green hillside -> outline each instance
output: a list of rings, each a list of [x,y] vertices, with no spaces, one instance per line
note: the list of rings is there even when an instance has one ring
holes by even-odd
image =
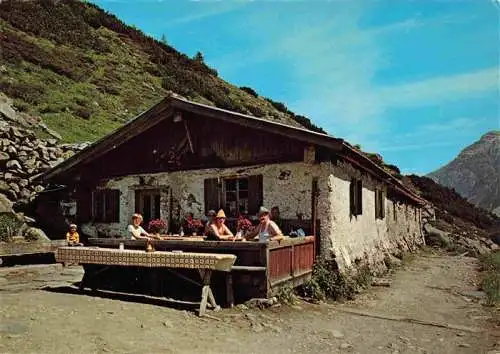
[[[259,96],[250,88],[238,88],[219,78],[216,70],[205,65],[201,52],[194,58],[190,58],[167,45],[143,34],[140,30],[128,26],[112,15],[91,4],[74,1],[4,1],[0,1],[0,91],[13,99],[18,110],[40,117],[52,129],[59,133],[65,141],[76,142],[100,138],[158,101],[170,91],[199,102],[292,125],[301,126],[317,131],[322,131],[305,117],[293,114],[283,104]]]

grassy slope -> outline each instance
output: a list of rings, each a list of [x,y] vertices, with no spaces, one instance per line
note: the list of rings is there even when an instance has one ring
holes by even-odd
[[[65,141],[72,142],[98,139],[158,101],[170,90],[196,101],[297,126],[305,126],[310,129],[319,130],[306,117],[296,116],[283,105],[242,90],[218,78],[215,70],[208,67],[202,62],[191,59],[172,48],[151,38],[134,28],[125,25],[115,17],[92,5],[71,1],[54,2],[45,0],[36,2],[0,1],[0,41],[2,45],[0,68],[0,90],[13,99],[18,109],[41,117],[48,126],[61,134]]]

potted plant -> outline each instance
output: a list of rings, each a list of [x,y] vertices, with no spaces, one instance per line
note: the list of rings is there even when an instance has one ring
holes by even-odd
[[[199,219],[195,219],[192,214],[188,214],[185,220],[184,227],[185,233],[189,235],[194,235],[194,236],[199,233],[203,230],[204,226],[201,220]]]
[[[240,215],[237,220],[237,233],[241,234],[241,236],[243,236],[248,232],[253,229],[253,225],[251,221],[244,216],[242,215]]]
[[[167,228],[167,224],[164,220],[158,219],[154,219],[150,221],[148,225],[148,231],[153,234],[157,234],[156,235],[165,233],[165,231]]]

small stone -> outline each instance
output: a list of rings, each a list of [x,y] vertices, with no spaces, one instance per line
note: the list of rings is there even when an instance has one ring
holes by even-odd
[[[344,334],[337,330],[333,330],[330,332],[332,336],[333,337],[337,339],[340,339],[344,337]]]
[[[467,343],[461,343],[460,342],[459,347],[467,348],[470,348],[471,345]]]
[[[344,343],[341,344],[340,347],[341,350],[352,350],[353,348],[353,346],[349,343],[344,342]]]
[[[260,323],[256,322],[252,322],[251,326],[252,330],[253,331],[257,333],[263,332],[264,328]]]
[[[173,324],[167,321],[163,321],[162,323],[164,327],[171,328],[175,327],[173,325]]]
[[[406,344],[408,344],[410,342],[409,338],[401,336],[399,336],[399,339]]]
[[[462,337],[466,335],[466,333],[464,332],[458,332],[456,335],[460,337]]]

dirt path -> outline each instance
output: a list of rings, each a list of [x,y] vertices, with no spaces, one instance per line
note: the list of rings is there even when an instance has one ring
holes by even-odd
[[[355,301],[343,304],[328,304],[314,305],[305,303],[262,310],[236,308],[210,314],[219,319],[197,317],[193,312],[162,306],[152,303],[132,301],[128,298],[113,298],[40,290],[45,286],[63,289],[73,282],[81,279],[82,271],[80,267],[63,268],[58,265],[26,266],[0,269],[0,353],[7,353],[212,353],[454,353],[500,353],[500,328],[493,325],[490,312],[479,304],[482,294],[475,291],[476,262],[473,258],[441,256],[416,256],[414,260],[394,274],[392,286],[387,288],[375,287],[363,294]],[[459,329],[437,327],[430,324],[448,324]],[[422,323],[405,323],[402,318],[418,320]]]

